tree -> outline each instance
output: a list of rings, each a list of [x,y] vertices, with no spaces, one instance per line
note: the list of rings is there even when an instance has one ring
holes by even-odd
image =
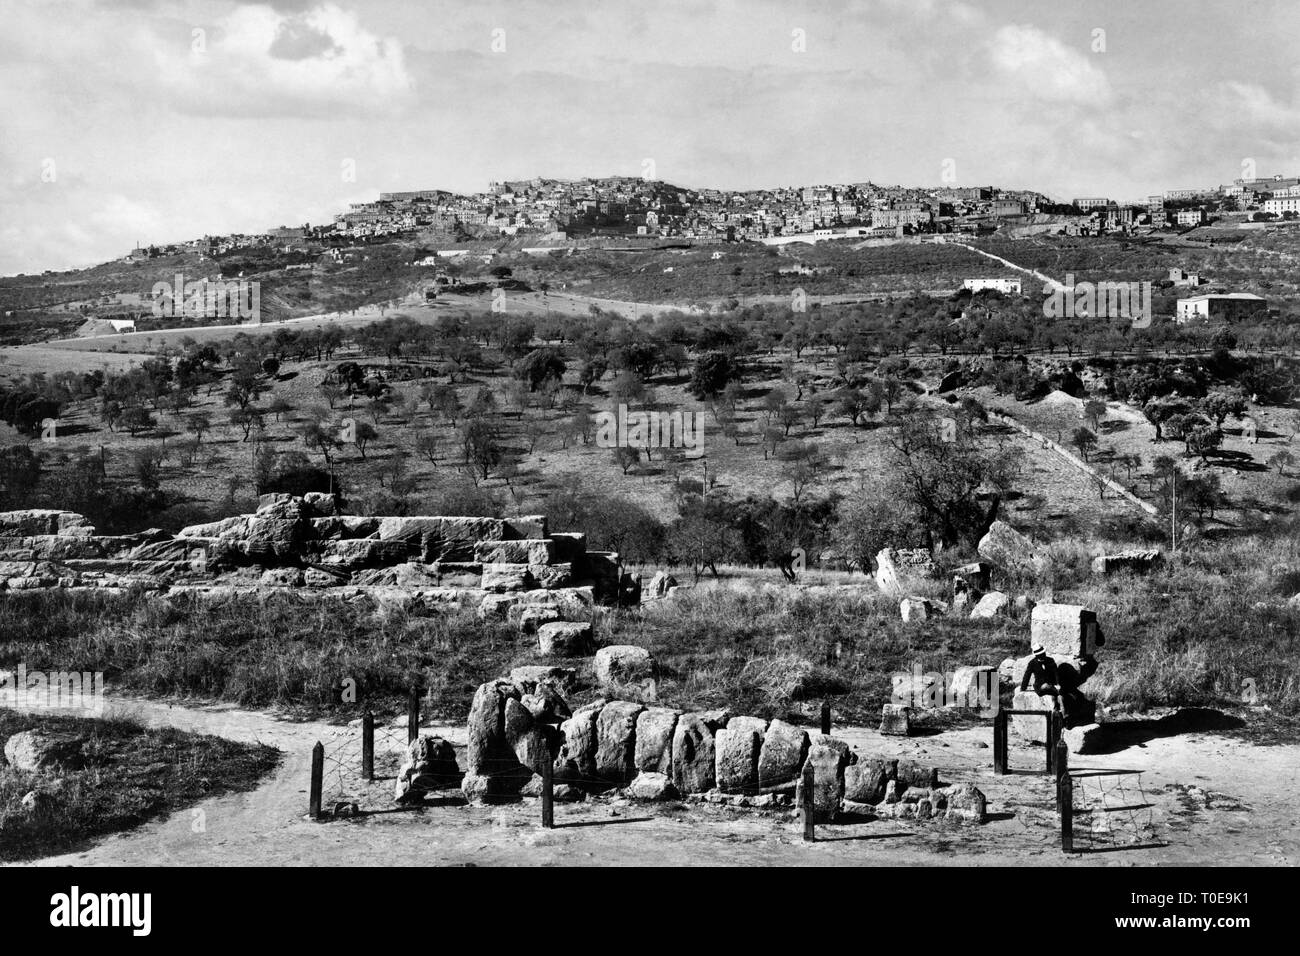
[[[488,478],[493,468],[501,461],[503,450],[499,442],[495,428],[487,421],[481,418],[471,418],[460,431],[460,437],[465,464],[471,469],[471,473],[484,481]]]
[[[156,421],[153,415],[143,405],[133,404],[125,407],[121,414],[120,425],[126,428],[133,438],[140,431],[149,429],[156,425]]]
[[[1096,432],[1100,430],[1100,424],[1101,420],[1106,414],[1108,409],[1105,402],[1095,399],[1091,399],[1083,405],[1083,413],[1086,421],[1090,423],[1092,431]]]
[[[885,498],[914,512],[923,526],[928,546],[950,547],[964,541],[973,550],[995,516],[1000,497],[1009,490],[1020,468],[1020,453],[1014,446],[989,453],[974,442],[971,430],[959,423],[954,441],[937,418],[919,417],[907,419],[888,440],[890,473]],[[991,496],[991,505],[984,505],[979,498],[983,489]]]
[[[646,391],[643,379],[634,372],[625,371],[618,374],[611,386],[610,393],[619,403],[632,404],[644,398]]]
[[[1098,442],[1097,436],[1091,431],[1085,428],[1082,427],[1075,429],[1071,437],[1071,444],[1078,449],[1084,460],[1088,461],[1090,451],[1095,448]]]
[[[436,465],[436,458],[441,445],[436,433],[432,429],[417,431],[414,441],[414,447],[417,453],[424,457],[432,464]]]
[[[550,348],[534,349],[522,358],[515,368],[514,373],[516,378],[526,383],[530,392],[536,392],[547,379],[562,380],[566,367],[557,350]]]
[[[332,382],[323,382],[319,389],[323,397],[327,400],[330,409],[334,408],[337,402],[343,395],[343,389]]]
[[[253,429],[265,427],[261,410],[253,406],[241,408],[237,407],[230,409],[228,416],[232,425],[242,429],[243,435],[242,441],[247,442]]]
[[[740,552],[743,546],[739,533],[716,514],[708,503],[695,496],[685,503],[682,515],[670,527],[664,544],[672,561],[690,568],[697,584],[706,568],[716,578],[718,574],[717,565]]]
[[[283,397],[277,397],[272,400],[267,409],[267,411],[274,415],[276,423],[279,423],[282,415],[289,414],[295,410],[293,405]]]
[[[195,436],[196,445],[201,443],[203,436],[211,429],[212,425],[211,421],[208,415],[203,413],[196,413],[188,417],[186,423],[186,429]]]
[[[1295,464],[1295,456],[1290,452],[1285,450],[1281,450],[1270,456],[1267,462],[1270,466],[1276,468],[1279,476],[1284,476],[1287,468]]]
[[[1215,389],[1205,396],[1199,403],[1200,410],[1214,422],[1217,429],[1221,431],[1228,416],[1240,417],[1245,413],[1246,407],[1245,397],[1237,389]]]
[[[626,476],[631,468],[637,465],[640,461],[641,453],[639,448],[628,446],[619,446],[614,449],[612,455],[614,462],[622,469],[622,474]]]
[[[700,356],[692,371],[689,387],[691,394],[698,400],[702,401],[721,393],[737,376],[735,366],[731,358],[725,352],[713,351]]]
[[[378,437],[378,430],[368,422],[356,422],[352,434],[352,441],[356,446],[363,460],[367,459],[365,449],[369,443]]]

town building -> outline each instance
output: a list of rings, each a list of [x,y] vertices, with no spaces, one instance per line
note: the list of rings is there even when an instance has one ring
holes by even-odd
[[[975,293],[983,291],[995,291],[1004,294],[1021,294],[1022,284],[1020,278],[968,278],[963,281],[963,289]]]
[[[1260,317],[1267,313],[1267,302],[1263,297],[1250,293],[1209,293],[1176,300],[1176,320],[1180,323],[1199,319],[1203,320],[1231,322]]]

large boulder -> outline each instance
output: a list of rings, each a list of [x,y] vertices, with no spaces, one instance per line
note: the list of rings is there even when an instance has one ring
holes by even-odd
[[[81,766],[84,761],[82,740],[73,735],[35,729],[16,733],[9,737],[3,748],[4,758],[12,770],[32,772],[53,768],[75,768]]]
[[[1077,754],[1095,754],[1105,752],[1107,741],[1105,734],[1105,725],[1093,722],[1067,728],[1063,730],[1062,738],[1065,742],[1070,753]]]
[[[877,757],[851,764],[845,768],[845,786],[844,799],[852,802],[876,805],[884,800],[889,782],[897,778],[898,760],[893,758],[881,758]]]
[[[525,665],[511,669],[509,678],[520,690],[522,694],[527,695],[535,692],[539,684],[548,684],[560,691],[565,691],[571,688],[576,680],[576,672],[573,668],[557,667],[545,665]]]
[[[986,815],[986,799],[983,793],[971,783],[964,783],[948,788],[946,801],[947,805],[945,815],[946,819],[962,822],[984,823]]]
[[[938,772],[936,768],[908,759],[899,759],[896,766],[895,779],[899,785],[899,789],[910,788],[914,789],[929,788],[934,788],[939,786]]]
[[[672,774],[675,787],[682,794],[707,792],[716,786],[715,756],[716,752],[716,733],[728,722],[725,713],[687,713],[679,718],[674,729],[672,751]]]
[[[522,765],[515,748],[506,737],[504,724],[506,701],[512,701],[519,706],[520,690],[509,680],[495,680],[479,685],[472,700],[467,718],[467,773],[463,788],[468,799],[475,800],[517,791],[530,779],[532,772]]]
[[[669,776],[661,772],[647,772],[643,771],[637,775],[627,788],[627,795],[633,799],[643,801],[661,801],[675,799],[677,792]]]
[[[529,564],[482,564],[481,588],[485,591],[503,593],[526,591],[537,587],[537,583],[531,572]]]
[[[1005,593],[998,591],[992,591],[983,595],[972,609],[970,615],[970,619],[988,619],[1009,614],[1010,600]]]
[[[982,557],[1011,573],[1033,576],[1041,574],[1047,566],[1047,553],[1028,538],[1001,520],[993,522],[985,536],[978,543],[977,550]]]
[[[601,709],[596,721],[597,745],[595,761],[597,776],[618,783],[626,783],[635,777],[637,770],[635,759],[635,734],[637,718],[643,709],[643,704],[627,701],[611,701]]]
[[[806,760],[813,766],[813,786],[812,801],[815,822],[831,823],[842,807],[845,791],[845,768],[855,759],[845,741],[825,735],[817,735],[812,738]],[[797,790],[797,802],[802,806],[804,781],[801,773]]]
[[[768,726],[762,742],[758,762],[758,785],[761,790],[796,781],[805,759],[810,743],[807,732],[794,725],[775,718]]]
[[[960,579],[968,590],[980,593],[988,591],[991,583],[991,563],[984,561],[978,561],[957,567],[954,571],[954,579]]]
[[[657,665],[655,660],[646,648],[633,645],[609,645],[597,651],[594,661],[594,674],[599,683],[607,685],[630,685],[653,679],[657,676]]]
[[[886,594],[897,597],[906,594],[910,585],[915,579],[933,577],[936,568],[930,552],[925,549],[897,549],[885,548],[876,554],[876,570],[874,575],[878,588]]]
[[[13,511],[0,512],[0,537],[27,537],[39,535],[67,535],[88,536],[94,534],[95,529],[83,515],[74,512],[54,509],[25,509]]]
[[[551,728],[537,719],[524,702],[508,696],[504,703],[502,728],[506,740],[512,749],[518,762],[533,774],[542,774],[548,762],[553,765],[555,757],[552,737],[548,732]]]
[[[536,721],[542,724],[553,725],[559,724],[571,717],[572,713],[567,703],[559,693],[553,683],[546,680],[534,682],[532,689],[524,692],[520,702],[530,713]]]
[[[1104,645],[1104,638],[1101,634],[1095,612],[1079,605],[1055,604],[1039,604],[1033,610],[1031,616],[1031,643],[1040,642],[1049,655],[1072,658],[1085,655],[1093,656],[1099,646]]]
[[[547,565],[556,560],[554,543],[549,540],[521,539],[502,541],[480,541],[475,544],[474,557],[475,562],[487,564],[524,564]]]
[[[1152,549],[1148,550],[1132,549],[1115,553],[1099,555],[1092,560],[1091,567],[1094,574],[1108,575],[1120,572],[1143,574],[1156,570],[1163,564],[1163,556],[1159,550]]]
[[[908,623],[928,620],[942,615],[946,609],[942,602],[935,601],[924,597],[913,596],[903,599],[900,603],[900,614],[903,622]]]
[[[596,760],[597,748],[597,717],[605,705],[605,701],[601,700],[579,708],[570,718],[561,724],[560,729],[563,738],[555,764],[555,779],[588,786],[595,782],[597,774]]]
[[[677,580],[671,575],[661,570],[654,575],[649,585],[645,596],[649,598],[661,598],[666,597],[670,588],[678,586]]]
[[[399,771],[395,791],[395,799],[399,802],[410,802],[419,799],[426,792],[460,787],[463,776],[457,763],[453,745],[441,737],[421,735],[411,743],[408,749],[408,758]]]
[[[644,773],[672,774],[672,744],[674,731],[681,712],[672,709],[657,707],[649,707],[640,713],[637,719],[634,760],[637,770]]]
[[[537,630],[538,644],[539,651],[543,654],[565,657],[585,656],[591,652],[592,640],[592,625],[588,622],[571,622],[555,621],[540,625]]]
[[[911,708],[907,705],[887,703],[882,706],[882,714],[879,731],[882,735],[899,736],[910,736],[910,718]]]
[[[716,737],[716,785],[723,792],[738,793],[755,793],[758,788],[758,763],[763,737],[768,722],[757,717],[740,716],[731,718],[726,727],[718,731]]]

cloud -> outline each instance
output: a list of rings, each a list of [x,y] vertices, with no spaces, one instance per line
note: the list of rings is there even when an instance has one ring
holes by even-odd
[[[154,57],[162,88],[180,110],[210,116],[329,116],[400,112],[414,103],[415,85],[407,69],[402,44],[394,38],[382,38],[363,28],[357,15],[328,3],[300,12],[284,12],[265,5],[238,7],[201,35],[196,35],[189,49],[180,54],[175,44],[158,47]]]
[[[1017,86],[1016,94],[1052,102],[1065,102],[1095,105],[1107,105],[1114,95],[1105,73],[1089,58],[1094,55],[1067,46],[1038,28],[1028,25],[1006,25],[997,30],[989,44],[988,51],[994,68],[1001,77]]]

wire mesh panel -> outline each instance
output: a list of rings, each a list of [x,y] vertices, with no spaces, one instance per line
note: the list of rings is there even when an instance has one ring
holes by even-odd
[[[363,733],[361,727],[349,727],[342,730],[336,739],[325,742],[324,771],[322,789],[322,806],[326,812],[336,816],[354,812],[369,812],[395,808],[394,793],[399,769],[406,760],[408,748],[406,726],[404,720],[398,725],[383,725],[376,723],[374,728],[373,779],[368,779],[363,766]]]
[[[1075,851],[1094,851],[1129,848],[1160,843],[1155,821],[1152,804],[1143,786],[1140,771],[1097,771],[1079,770],[1071,773],[1073,797],[1073,838]]]

